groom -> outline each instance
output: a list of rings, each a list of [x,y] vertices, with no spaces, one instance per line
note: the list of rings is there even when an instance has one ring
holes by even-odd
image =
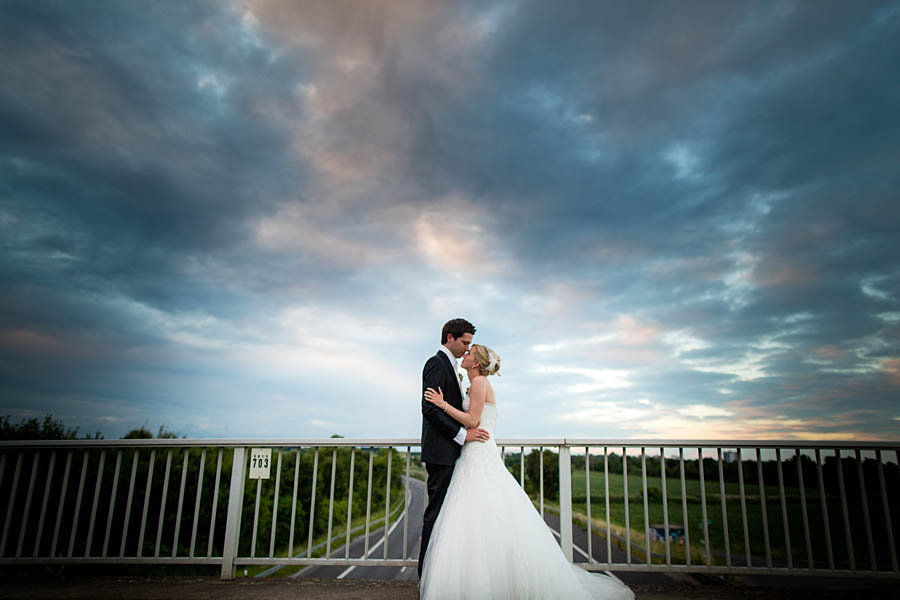
[[[458,318],[448,321],[443,327],[441,336],[442,344],[436,354],[427,361],[423,369],[421,410],[423,415],[421,456],[428,474],[427,487],[429,501],[425,510],[418,565],[418,573],[421,578],[425,554],[433,527],[439,513],[450,482],[456,460],[459,456],[463,444],[468,441],[486,441],[490,435],[486,430],[478,428],[466,429],[435,405],[423,399],[426,388],[443,391],[445,402],[462,411],[463,392],[461,376],[457,371],[456,359],[462,356],[468,350],[476,328],[465,319]]]

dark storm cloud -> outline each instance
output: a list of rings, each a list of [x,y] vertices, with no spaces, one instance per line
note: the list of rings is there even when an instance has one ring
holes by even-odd
[[[76,250],[77,240],[65,240],[59,221],[76,237],[81,233],[97,245],[83,250],[102,252],[104,246],[112,249],[111,255],[85,256],[119,282],[127,274],[114,271],[135,260],[148,262],[135,267],[149,268],[172,259],[169,255],[232,245],[245,232],[243,219],[271,208],[272,197],[289,189],[294,168],[282,159],[287,137],[254,114],[255,86],[266,79],[270,101],[287,103],[292,91],[278,86],[280,70],[296,71],[300,65],[271,64],[267,51],[235,38],[235,16],[223,5],[163,3],[144,14],[125,4],[94,5],[89,11],[75,5],[5,4],[3,25],[4,85],[0,113],[3,117],[4,181],[7,199],[14,194],[21,201],[14,204],[45,219],[58,243]],[[155,262],[153,252],[166,256]]]
[[[636,292],[648,292],[664,306],[673,303],[656,281],[644,288],[640,265],[653,261],[744,252],[754,255],[753,286],[735,326],[748,328],[744,335],[766,330],[765,320],[805,310],[842,321],[846,330],[862,334],[878,328],[871,312],[878,302],[860,292],[860,281],[868,275],[888,275],[899,269],[896,256],[884,250],[896,241],[900,216],[896,201],[897,173],[891,168],[900,136],[900,122],[891,115],[900,100],[900,83],[884,75],[900,68],[897,6],[832,4],[751,6],[715,3],[658,7],[647,16],[636,7],[589,4],[567,12],[534,3],[517,12],[498,36],[492,66],[500,85],[485,92],[486,105],[502,131],[495,146],[472,145],[471,163],[490,162],[499,197],[509,192],[516,211],[531,201],[541,206],[520,210],[539,214],[517,248],[536,266],[562,267],[553,257],[562,256],[585,276],[594,271],[622,295],[617,307],[624,310]],[[682,146],[695,162],[681,178],[663,156]],[[697,279],[679,282],[678,301],[692,288],[716,294],[716,283]],[[735,268],[727,261],[709,265],[722,278]],[[732,319],[734,311],[724,304],[709,316]],[[583,160],[585,144],[597,146],[595,162]],[[596,261],[583,247],[597,244]],[[754,216],[753,202],[764,205]],[[487,94],[499,90],[493,104]],[[460,171],[479,172],[467,164]]]
[[[0,29],[3,86],[0,92],[0,192],[2,196],[4,251],[0,267],[5,289],[2,304],[4,387],[61,394],[123,395],[121,368],[130,364],[165,364],[180,357],[167,352],[159,331],[127,303],[173,312],[196,310],[226,313],[240,308],[240,297],[203,270],[210,263],[239,264],[249,219],[272,210],[274,198],[286,195],[303,173],[283,158],[289,138],[261,117],[255,104],[265,82],[266,103],[290,106],[291,91],[280,75],[302,71],[302,64],[280,62],[239,32],[239,19],[227,6],[216,3],[163,3],[141,8],[127,3],[79,4],[4,3]]]

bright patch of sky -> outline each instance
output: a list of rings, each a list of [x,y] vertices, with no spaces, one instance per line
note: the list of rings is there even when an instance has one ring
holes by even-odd
[[[696,175],[696,167],[700,159],[693,153],[689,147],[680,144],[671,148],[665,153],[664,157],[675,169],[675,176],[678,178],[688,178]]]

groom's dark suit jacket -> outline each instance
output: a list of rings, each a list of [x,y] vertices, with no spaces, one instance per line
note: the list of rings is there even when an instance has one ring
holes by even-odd
[[[462,410],[462,395],[455,370],[446,354],[440,350],[427,361],[423,369],[422,402],[423,425],[422,430],[422,451],[421,458],[424,463],[452,466],[460,455],[461,446],[453,440],[462,426],[436,406],[424,399],[424,391],[430,387],[437,391],[439,386],[443,392],[444,400],[457,409]]]

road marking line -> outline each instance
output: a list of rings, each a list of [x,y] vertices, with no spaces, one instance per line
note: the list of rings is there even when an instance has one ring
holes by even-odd
[[[321,567],[326,567],[329,565],[307,565],[301,569],[301,570],[290,575],[287,577],[296,578],[304,577],[309,570],[315,569]],[[342,544],[333,550],[332,556],[340,554],[344,547],[344,544]],[[403,509],[411,504],[410,499],[412,492],[411,490]],[[326,544],[322,542],[313,548],[318,548]],[[351,531],[355,531],[357,529],[362,529],[363,525],[361,525]],[[356,538],[350,543],[352,544],[360,538]],[[412,483],[419,480],[411,479]],[[305,554],[305,552],[297,555],[300,556]],[[401,518],[404,513],[401,513]]]
[[[383,543],[385,539],[389,537],[400,523],[407,511],[410,504],[412,493],[410,490],[406,500],[406,505],[404,509],[393,524],[391,526],[387,532],[374,546],[370,548],[369,553],[364,557],[367,558]],[[356,565],[351,565],[336,577],[336,579],[342,579],[356,568]]]

